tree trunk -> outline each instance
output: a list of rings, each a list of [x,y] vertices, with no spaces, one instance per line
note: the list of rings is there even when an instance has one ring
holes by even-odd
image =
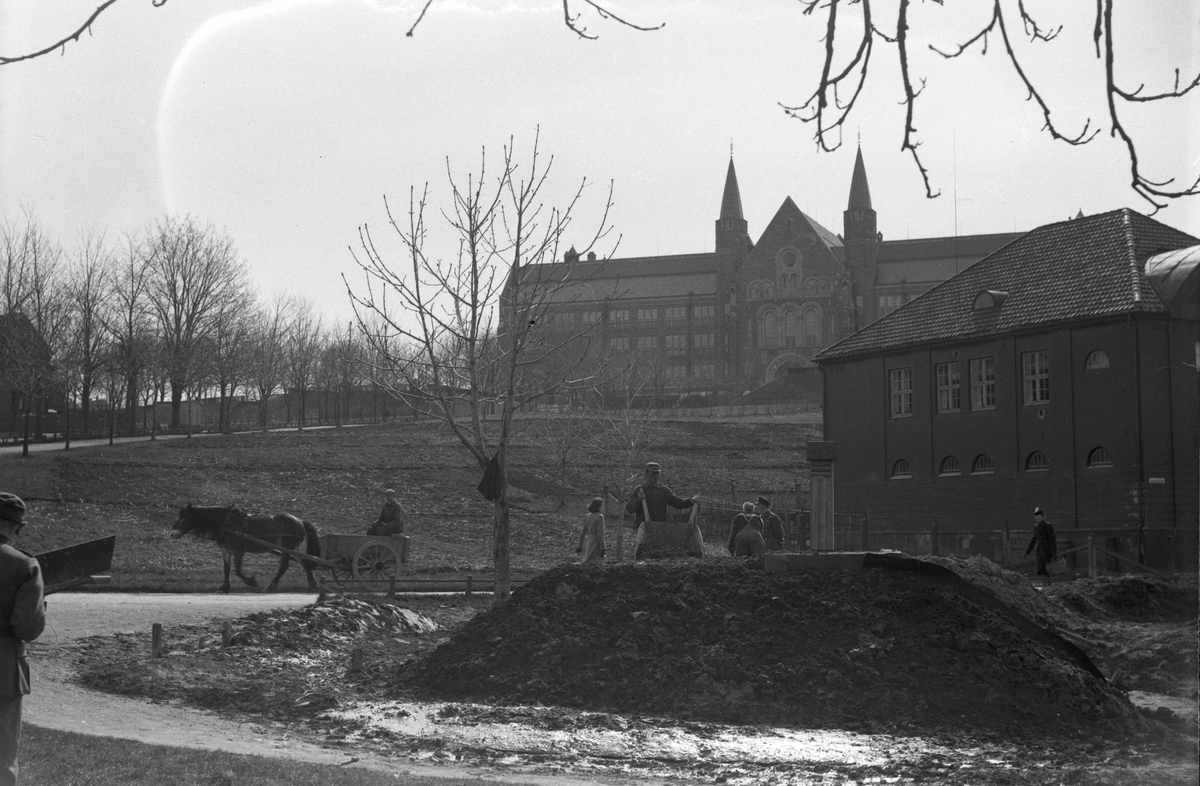
[[[173,430],[179,428],[181,424],[181,410],[183,390],[183,385],[171,379],[171,418],[170,425]]]
[[[505,450],[502,445],[497,451],[499,496],[494,502],[494,571],[495,577],[494,602],[506,601],[511,595],[510,549],[511,534],[510,529],[510,509],[507,503],[507,479]]]

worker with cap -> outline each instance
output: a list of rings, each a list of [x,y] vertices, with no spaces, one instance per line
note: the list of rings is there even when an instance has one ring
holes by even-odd
[[[17,495],[0,491],[0,786],[16,785],[18,772],[18,752],[21,730],[21,711],[22,697],[30,692],[29,670],[24,644],[39,637],[45,626],[44,586],[39,564],[30,554],[11,545],[24,526],[25,504]]]
[[[635,488],[626,506],[626,511],[635,515],[635,526],[641,525],[645,520],[645,513],[642,503],[643,498],[652,521],[667,521],[667,506],[679,509],[689,509],[699,501],[699,494],[687,499],[679,498],[667,487],[660,484],[661,465],[656,462],[649,462],[645,466],[643,483]]]
[[[755,511],[762,521],[762,532],[767,551],[782,551],[786,546],[786,534],[780,517],[770,510],[770,500],[760,495],[755,505]]]
[[[1050,576],[1046,566],[1055,560],[1057,553],[1057,541],[1056,534],[1052,526],[1046,519],[1043,509],[1039,506],[1034,509],[1035,523],[1031,540],[1024,555],[1028,555],[1036,549],[1036,575]]]
[[[367,535],[389,536],[400,535],[404,530],[405,511],[401,505],[395,498],[396,492],[390,488],[385,491],[386,501],[378,518],[367,531]]]

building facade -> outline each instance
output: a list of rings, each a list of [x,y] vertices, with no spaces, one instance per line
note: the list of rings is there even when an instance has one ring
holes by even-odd
[[[824,376],[825,440],[836,442],[834,509],[865,515],[873,531],[928,531],[931,524],[960,532],[1029,529],[1033,507],[1042,506],[1063,539],[1090,533],[1115,548],[1162,567],[1173,552],[1194,568],[1200,513],[1200,373],[1200,241],[1128,209],[1038,228],[818,355]]]
[[[688,400],[725,403],[786,374],[819,374],[813,357],[822,349],[865,326],[1019,236],[1015,233],[896,241],[884,240],[878,231],[864,163],[859,150],[853,172],[840,236],[804,214],[788,196],[755,241],[750,237],[733,160],[729,162],[715,229],[714,251],[694,254],[612,259],[578,258],[568,251],[573,280],[581,282],[557,292],[549,320],[551,329],[591,331],[590,352],[637,365],[649,376],[654,399],[663,404]]]

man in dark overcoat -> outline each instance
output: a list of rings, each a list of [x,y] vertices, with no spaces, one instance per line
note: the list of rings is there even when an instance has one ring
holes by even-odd
[[[1046,520],[1043,509],[1039,506],[1034,509],[1035,524],[1031,540],[1025,552],[1026,556],[1036,549],[1036,575],[1049,575],[1047,565],[1055,560],[1057,553],[1057,541],[1056,534],[1050,523]]]
[[[386,500],[378,518],[366,532],[370,535],[399,535],[403,533],[404,527],[405,511],[395,497],[397,492],[390,488],[385,491]]]
[[[29,670],[24,644],[37,638],[45,627],[44,586],[39,564],[35,558],[11,545],[24,525],[25,503],[14,494],[0,491],[0,786],[16,786],[18,773],[18,750],[22,725],[21,712],[22,697],[30,692]]]
[[[762,533],[767,551],[782,551],[786,546],[786,533],[780,517],[770,509],[770,501],[763,496],[758,496],[755,507],[756,513],[763,522]]]
[[[661,465],[655,462],[649,462],[645,467],[643,483],[635,488],[626,506],[626,511],[635,515],[635,527],[643,523],[645,519],[642,503],[643,498],[652,521],[667,521],[667,506],[679,509],[688,509],[698,502],[699,494],[687,499],[679,498],[667,487],[660,484]]]

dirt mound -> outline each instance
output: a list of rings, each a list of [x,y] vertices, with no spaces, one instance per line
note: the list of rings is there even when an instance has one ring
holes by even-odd
[[[1075,726],[1135,723],[1132,707],[1119,693],[1025,636],[1003,615],[984,609],[929,576],[897,571],[766,573],[746,562],[717,561],[575,566],[552,569],[516,592],[510,601],[475,617],[455,636],[401,672],[391,690],[430,698],[525,704],[553,704],[591,710],[673,716],[690,720],[883,730],[975,729],[1007,732],[1059,728],[1067,716]]]
[[[1184,622],[1196,619],[1198,612],[1196,584],[1174,584],[1151,577],[1136,575],[1123,576],[1090,578],[1050,586],[1046,590],[1046,595],[1075,612],[1092,620],[1114,619],[1133,622]]]
[[[1079,621],[1072,618],[1070,609],[1048,599],[1031,584],[1027,576],[1004,568],[983,556],[976,555],[969,557],[924,556],[919,559],[946,567],[974,585],[988,592],[1006,604],[1038,623],[1055,627],[1068,627]]]

